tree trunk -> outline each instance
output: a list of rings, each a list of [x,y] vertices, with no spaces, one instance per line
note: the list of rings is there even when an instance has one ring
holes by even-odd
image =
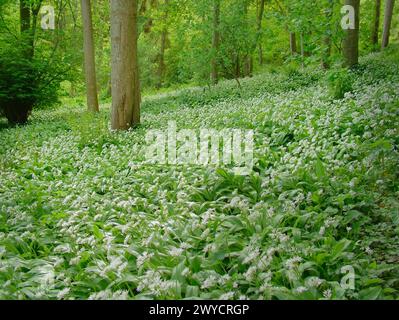
[[[330,68],[330,59],[332,48],[332,43],[331,34],[333,33],[332,26],[332,18],[334,10],[334,0],[329,0],[328,3],[328,7],[325,12],[325,16],[327,21],[326,30],[327,28],[326,33],[324,37],[323,43],[324,45],[322,51],[322,67],[325,71],[326,70]]]
[[[261,66],[263,63],[263,58],[262,39],[262,23],[264,12],[265,4],[265,0],[260,0],[259,7],[259,12],[257,18],[257,34],[255,46],[258,45],[258,49],[259,63]]]
[[[395,0],[386,0],[385,11],[384,22],[384,26],[382,40],[382,49],[386,48],[389,44],[390,31],[392,19],[393,11]]]
[[[375,48],[378,44],[379,30],[380,20],[381,4],[381,0],[376,0],[375,3],[375,9],[372,34],[371,40],[372,42],[372,44]]]
[[[158,89],[162,87],[163,83],[166,66],[165,65],[165,53],[167,37],[167,31],[168,30],[164,29],[161,34],[161,41],[159,57],[158,72],[158,80],[157,87]]]
[[[158,60],[158,80],[157,85],[156,85],[158,89],[162,87],[163,84],[166,67],[165,62],[165,54],[167,39],[168,32],[167,30],[168,8],[168,4],[169,0],[165,0],[165,4],[163,22],[163,26],[161,34],[161,39],[160,50]]]
[[[246,56],[243,62],[243,72],[245,77],[252,77],[253,73],[253,59],[252,55],[247,55],[249,56]]]
[[[112,47],[111,51],[112,83],[112,108],[111,121],[112,129],[117,130],[126,130],[140,123],[140,89],[138,69],[137,44],[137,0],[111,0],[111,43]]]
[[[30,30],[30,21],[31,19],[30,6],[27,0],[20,0],[20,29],[21,35]]]
[[[297,53],[297,47],[296,38],[296,34],[294,33],[290,33],[290,46],[291,54],[293,55]]]
[[[240,58],[240,54],[237,52],[235,55],[234,74],[236,79],[239,79],[241,76],[241,67]]]
[[[302,65],[302,69],[304,66],[305,53],[304,42],[304,36],[302,32],[300,35],[300,47],[301,53]]]
[[[263,49],[262,43],[259,43],[258,49],[258,53],[259,65],[263,65],[264,64],[264,60]]]
[[[212,44],[213,54],[211,62],[211,78],[212,84],[217,84],[219,80],[218,64],[218,60],[220,44],[220,0],[214,0],[213,5],[213,35]]]
[[[344,67],[352,67],[358,64],[359,48],[359,32],[360,0],[345,0],[345,5],[351,5],[355,10],[355,28],[351,29],[345,30],[345,36],[343,42],[343,47]]]
[[[32,4],[29,0],[20,0],[20,29],[23,46],[23,51],[25,58],[31,60],[34,55],[34,42],[36,31],[37,17],[39,13],[42,1],[43,0],[39,0]]]
[[[93,35],[92,17],[91,8],[91,0],[81,0],[81,6],[83,26],[84,50],[84,64],[86,84],[86,90],[88,110],[92,112],[98,112],[99,108],[97,92],[96,72],[95,63],[95,53]]]

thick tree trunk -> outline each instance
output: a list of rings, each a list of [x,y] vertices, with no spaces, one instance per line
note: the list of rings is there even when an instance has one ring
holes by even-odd
[[[373,25],[372,36],[371,38],[372,44],[375,48],[376,47],[378,43],[379,33],[380,18],[381,6],[381,0],[376,0],[375,3],[375,8]]]
[[[291,54],[293,55],[297,53],[297,47],[296,38],[296,34],[294,33],[290,33],[290,46]]]
[[[386,48],[389,44],[390,31],[392,19],[394,4],[395,4],[395,0],[386,0],[385,11],[384,22],[384,26],[382,40],[382,49]]]
[[[111,0],[111,43],[112,47],[111,51],[112,81],[112,110],[111,121],[112,129],[117,130],[126,130],[140,123],[140,89],[138,69],[137,44],[137,0]]]
[[[98,112],[99,108],[97,92],[96,72],[95,63],[95,53],[93,35],[92,17],[91,8],[91,0],[81,0],[81,6],[83,26],[84,52],[84,64],[86,84],[86,88],[87,102],[88,110],[92,112]]]
[[[213,35],[212,42],[213,56],[211,62],[211,78],[212,84],[217,84],[219,80],[218,64],[218,60],[220,44],[220,0],[214,0],[213,5]]]
[[[359,50],[359,28],[360,6],[360,0],[345,0],[345,5],[351,5],[355,10],[355,28],[351,29],[345,30],[345,37],[343,41],[343,48],[344,66],[348,67],[352,67],[358,64]]]

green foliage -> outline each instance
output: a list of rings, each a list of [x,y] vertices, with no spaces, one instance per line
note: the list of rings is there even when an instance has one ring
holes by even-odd
[[[335,69],[331,71],[327,74],[327,79],[329,91],[331,95],[334,99],[343,99],[345,96],[345,94],[351,92],[353,89],[353,83],[355,78],[352,71],[347,69],[341,68],[343,69]]]
[[[52,105],[57,102],[57,95],[60,83],[63,78],[61,71],[56,69],[54,64],[50,66],[47,62],[40,60],[35,60],[28,59],[15,50],[2,50],[0,53],[0,108],[11,124],[22,124],[26,122],[31,111],[35,107]]]
[[[399,229],[398,172],[399,165],[398,112],[399,57],[396,50],[368,56],[361,60],[361,71],[353,74],[352,95],[343,99],[333,101],[319,72],[280,72],[268,73],[243,81],[241,91],[234,80],[220,83],[213,92],[196,89],[161,94],[144,98],[143,125],[136,130],[110,134],[105,123],[110,110],[105,105],[99,115],[82,114],[80,107],[65,106],[56,110],[34,111],[29,126],[0,130],[0,299],[343,299],[397,299],[399,295],[398,233]],[[253,128],[255,137],[254,170],[249,176],[236,176],[226,167],[170,166],[152,166],[143,162],[143,142],[148,129],[166,129],[169,120],[175,120],[179,128]],[[341,285],[347,265],[353,267],[356,276],[354,289],[346,289]]]
[[[108,117],[104,113],[98,114],[88,112],[77,114],[69,115],[66,120],[67,120],[68,125],[71,130],[73,135],[77,137],[78,147],[81,149],[86,148],[85,147],[97,149],[100,154],[102,150],[107,144],[111,144],[115,140],[108,127]]]

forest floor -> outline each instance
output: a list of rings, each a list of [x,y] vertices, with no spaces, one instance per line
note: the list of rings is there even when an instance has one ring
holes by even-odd
[[[399,297],[399,129],[399,55],[393,50],[366,56],[356,72],[333,71],[326,75],[321,71],[278,70],[243,80],[241,91],[234,81],[226,81],[211,90],[189,89],[145,98],[143,102],[143,126],[125,133],[112,133],[108,130],[109,108],[105,105],[98,116],[87,115],[79,107],[63,106],[55,110],[37,110],[26,127],[0,128],[0,299],[134,299],[143,298],[178,299],[182,298],[245,299],[390,299]],[[145,134],[151,129],[166,129],[170,120],[176,121],[178,129],[235,128],[255,131],[254,170],[249,176],[235,176],[228,168],[188,165],[151,165],[144,161]]]

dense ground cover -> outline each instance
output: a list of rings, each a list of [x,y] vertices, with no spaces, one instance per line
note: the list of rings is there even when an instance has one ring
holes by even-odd
[[[109,133],[107,126],[109,109],[104,107],[102,113],[94,118],[81,112],[81,108],[66,106],[56,110],[36,112],[28,126],[0,129],[0,298],[36,299],[173,298],[268,299],[371,299],[399,297],[399,194],[398,186],[399,105],[399,55],[384,53],[365,57],[356,72],[335,72],[325,75],[318,71],[299,71],[271,72],[242,81],[240,90],[234,81],[223,83],[211,90],[198,88],[144,98],[142,127],[125,133]],[[154,166],[143,163],[143,147],[146,130],[166,127],[169,120],[176,120],[179,128],[242,128],[255,130],[255,165],[253,174],[245,177],[232,175],[227,168],[187,166]],[[346,266],[352,266],[356,275],[354,290],[341,287]]]

